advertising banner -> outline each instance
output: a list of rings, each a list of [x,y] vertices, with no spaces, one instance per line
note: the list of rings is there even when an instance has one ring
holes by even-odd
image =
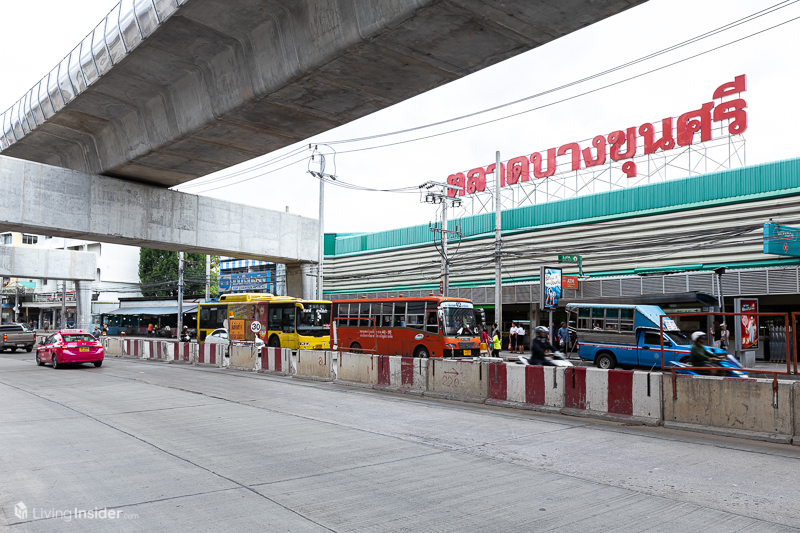
[[[772,254],[797,257],[800,256],[800,229],[787,226],[783,226],[772,223],[768,223],[764,225],[763,250],[765,254]]]
[[[755,350],[758,348],[758,338],[759,334],[758,317],[754,314],[758,312],[758,299],[752,298],[738,298],[734,301],[736,313],[743,313],[741,316],[737,316],[735,321],[736,339],[736,351]]]
[[[562,294],[562,269],[542,266],[540,269],[540,280],[541,288],[540,307],[543,309],[553,310],[558,308],[558,303]]]
[[[244,292],[265,290],[274,292],[274,286],[275,282],[272,278],[271,272],[266,271],[264,272],[259,272],[225,275],[219,277],[219,287],[222,292]]]

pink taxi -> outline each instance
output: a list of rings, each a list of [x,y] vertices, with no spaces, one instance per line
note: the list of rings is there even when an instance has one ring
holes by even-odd
[[[81,330],[61,330],[54,333],[41,342],[37,349],[36,362],[40,366],[50,363],[55,370],[65,364],[76,363],[93,363],[95,367],[101,367],[104,357],[104,351],[100,342],[92,335]]]

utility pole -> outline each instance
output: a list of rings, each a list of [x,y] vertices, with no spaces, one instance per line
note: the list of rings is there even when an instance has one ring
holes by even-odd
[[[502,291],[501,268],[501,186],[500,182],[501,164],[501,160],[500,151],[496,151],[495,179],[495,320],[498,325],[498,329],[502,332]]]
[[[183,300],[184,278],[184,252],[178,252],[179,268],[178,276],[179,274],[178,287],[178,304],[177,331],[176,335],[179,341],[183,328]]]
[[[434,204],[442,204],[442,221],[441,228],[438,228],[434,225],[429,224],[429,229],[435,233],[441,233],[441,239],[442,247],[440,254],[442,259],[441,274],[441,291],[444,297],[449,296],[449,267],[450,259],[448,251],[448,238],[450,233],[452,233],[460,238],[461,234],[458,230],[454,231],[449,230],[448,225],[448,203],[456,207],[461,205],[461,200],[455,196],[450,196],[448,193],[453,190],[459,191],[461,188],[450,184],[430,181],[420,185],[420,189],[427,189],[423,202]],[[442,192],[434,192],[430,190],[435,187],[440,187]]]
[[[320,159],[320,168],[318,172],[308,170],[307,172],[320,180],[319,205],[319,233],[318,254],[317,287],[317,300],[323,300],[323,273],[324,251],[324,196],[325,180],[329,178],[335,182],[337,176],[325,173],[325,158],[323,154],[318,152],[316,145],[312,156],[312,160],[318,155]]]
[[[61,316],[60,325],[61,329],[65,329],[66,327],[66,281],[62,281],[62,288],[61,311]]]
[[[205,296],[205,300],[207,303],[210,299],[210,272],[211,262],[210,255],[206,255],[205,269],[206,271]]]

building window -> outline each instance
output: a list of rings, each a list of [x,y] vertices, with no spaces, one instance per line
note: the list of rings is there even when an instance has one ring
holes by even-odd
[[[4,234],[0,235],[0,244],[5,245],[11,245],[12,243],[12,235],[10,234]]]
[[[31,235],[23,234],[22,238],[22,242],[23,244],[32,245],[36,244],[38,241],[38,237],[34,235]]]

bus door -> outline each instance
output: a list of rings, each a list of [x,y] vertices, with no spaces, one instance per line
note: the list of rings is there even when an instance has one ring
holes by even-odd
[[[298,349],[299,345],[296,333],[296,308],[294,303],[270,303],[268,307],[269,319],[269,332],[267,338],[267,345],[274,346],[277,339],[280,343],[280,347],[294,349]]]

